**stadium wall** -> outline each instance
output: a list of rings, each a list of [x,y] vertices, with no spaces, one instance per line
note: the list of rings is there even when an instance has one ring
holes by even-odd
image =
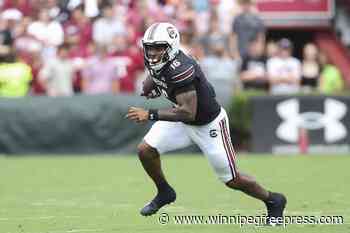
[[[123,95],[113,96],[85,96],[80,96],[54,98],[42,97],[31,97],[10,99],[0,98],[0,110],[1,114],[0,129],[0,153],[5,154],[69,154],[73,153],[80,154],[103,153],[126,153],[135,152],[137,144],[142,138],[151,124],[136,124],[125,119],[125,115],[129,106],[138,106],[157,107],[170,105],[163,99],[145,102],[145,99],[140,97]]]
[[[125,119],[125,114],[130,106],[143,106],[147,108],[156,108],[170,106],[169,102],[164,99],[148,101],[141,97],[124,95],[89,96],[79,95],[81,96],[51,98],[47,97],[5,98],[0,98],[0,110],[1,114],[0,129],[0,153],[11,155],[44,154],[126,154],[135,153],[137,144],[141,141],[151,124],[136,124]],[[348,153],[350,149],[350,96],[266,96],[259,92],[245,92],[238,95],[233,96],[231,105],[226,107],[230,120],[230,128],[232,139],[236,149],[267,153],[287,154],[304,152],[325,153]],[[182,151],[187,152],[198,151],[198,147],[191,147]]]

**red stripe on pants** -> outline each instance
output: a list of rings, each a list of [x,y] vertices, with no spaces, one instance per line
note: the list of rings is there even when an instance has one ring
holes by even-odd
[[[224,119],[219,122],[221,133],[222,139],[226,153],[227,159],[228,159],[231,172],[233,178],[235,178],[236,177],[234,169],[234,164],[230,149],[229,148],[228,141],[226,135],[224,131]]]

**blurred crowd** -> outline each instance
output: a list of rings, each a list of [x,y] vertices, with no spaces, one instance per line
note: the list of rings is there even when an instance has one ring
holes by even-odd
[[[93,94],[137,93],[146,74],[144,69],[143,56],[140,40],[146,28],[156,21],[169,21],[177,27],[181,34],[182,50],[196,58],[200,63],[208,78],[216,88],[219,96],[230,96],[234,90],[256,89],[275,94],[290,94],[302,91],[308,92],[317,90],[329,94],[339,91],[344,87],[340,71],[328,61],[327,56],[312,43],[305,45],[302,59],[293,58],[293,42],[286,38],[276,41],[266,41],[266,29],[252,0],[105,0],[0,0],[1,11],[0,18],[0,96],[46,95],[51,96],[69,96],[76,93]]]

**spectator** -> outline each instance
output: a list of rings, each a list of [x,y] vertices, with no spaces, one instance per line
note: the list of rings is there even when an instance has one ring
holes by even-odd
[[[225,35],[229,35],[231,31],[231,22],[233,21],[234,17],[238,12],[237,11],[237,1],[227,0],[218,0],[217,7],[217,12],[219,21],[220,31],[224,33]]]
[[[25,63],[27,64],[31,67],[32,73],[31,90],[31,94],[34,95],[45,95],[46,93],[46,91],[44,87],[41,82],[40,82],[38,77],[39,72],[42,67],[42,58],[40,52],[34,51],[29,55],[31,55],[30,57],[26,57],[24,61],[29,61]]]
[[[195,27],[196,31],[195,32],[198,36],[202,36],[203,35],[208,31],[208,27],[210,20],[210,4],[209,0],[195,0],[193,1],[192,2],[193,8],[196,12],[196,15],[194,19]]]
[[[15,38],[14,45],[13,45],[20,58],[27,60],[25,61],[29,63],[33,52],[34,53],[41,53],[44,44],[35,37],[29,33],[27,29],[30,24],[32,24],[31,18],[27,17],[26,17],[21,20],[21,21],[16,27],[14,32]]]
[[[50,0],[46,0],[45,3],[46,3],[45,6],[48,10],[50,18],[56,20],[60,22],[67,20],[68,16],[68,15],[64,8],[64,2],[66,1]]]
[[[317,47],[313,44],[310,43],[305,45],[303,51],[302,72],[302,78],[301,83],[303,87],[303,89],[307,88],[306,91],[308,91],[314,89],[318,86],[318,80],[320,72],[320,68],[318,62],[318,51]]]
[[[32,22],[30,17],[26,17],[22,19],[20,24],[16,27],[15,32],[15,37],[14,48],[19,58],[31,67],[33,77],[31,89],[31,94],[39,95],[40,94],[45,94],[45,90],[41,84],[38,80],[38,73],[41,68],[42,62],[42,57],[41,55],[43,47],[42,43],[33,36],[27,33],[27,29],[28,25]]]
[[[72,44],[70,47],[69,54],[69,58],[70,58],[72,63],[74,63],[74,66],[77,67],[75,74],[73,85],[74,91],[76,93],[80,93],[82,90],[82,76],[81,71],[83,67],[84,67],[87,60],[91,57],[95,55],[96,49],[96,45],[92,42],[90,42],[87,47],[83,49],[79,48],[77,44]]]
[[[210,48],[214,46],[216,44],[220,44],[220,46],[224,46],[225,50],[228,50],[229,46],[228,45],[228,38],[220,29],[219,20],[217,15],[215,11],[213,11],[211,17],[209,28],[208,32],[200,39],[202,44],[203,44],[204,51],[206,55],[209,55]]]
[[[73,10],[70,18],[64,25],[65,41],[69,43],[71,45],[77,46],[79,50],[86,50],[89,44],[92,40],[92,26],[90,21],[84,14],[82,6],[78,6]]]
[[[249,43],[248,51],[248,55],[242,59],[242,63],[240,77],[244,89],[259,89],[267,91],[269,90],[269,84],[266,69],[266,64],[267,60],[264,54],[264,45],[260,40]]]
[[[99,4],[100,0],[84,0],[84,7],[85,5],[84,11],[85,15],[90,18],[93,18],[98,16],[100,12],[98,6],[98,2]]]
[[[58,62],[56,48],[63,43],[69,44],[68,58],[74,68],[73,88],[75,92],[81,92],[84,84],[84,92],[91,93],[100,93],[121,91],[130,93],[135,91],[139,75],[144,68],[139,42],[147,26],[157,21],[171,21],[181,30],[182,50],[192,55],[206,66],[205,70],[213,79],[219,90],[218,95],[221,91],[229,93],[225,77],[231,69],[232,64],[236,65],[236,61],[229,61],[228,57],[242,59],[242,72],[236,82],[243,81],[244,88],[261,88],[265,90],[270,86],[272,92],[285,88],[290,91],[281,91],[281,93],[294,93],[292,86],[297,89],[298,83],[289,83],[292,79],[284,77],[289,75],[284,74],[282,78],[268,78],[269,82],[264,81],[268,75],[264,75],[264,64],[267,58],[272,67],[297,65],[291,56],[287,59],[280,55],[280,47],[274,42],[266,43],[266,58],[261,54],[262,46],[265,42],[265,27],[257,12],[254,0],[196,0],[192,1],[184,0],[124,0],[118,1],[112,0],[0,0],[1,13],[0,18],[0,59],[4,59],[10,51],[14,48],[19,58],[31,67],[32,77],[32,94],[46,93],[41,84],[48,80],[39,81],[37,73],[41,70],[45,70],[51,63]],[[317,73],[321,72],[316,60],[317,50],[312,44],[304,47],[303,61],[301,71],[303,90],[317,87]],[[109,67],[105,72],[94,65],[85,68],[86,60],[91,64],[93,59],[97,59],[95,46],[108,48],[108,58],[98,62]],[[91,76],[83,78],[82,74],[99,73],[108,73],[108,69],[114,66],[113,70],[103,81]],[[265,63],[267,74],[277,72],[268,70]],[[218,71],[213,64],[223,69]],[[300,71],[296,69],[292,73],[296,74]],[[53,88],[46,94],[51,95]],[[108,85],[106,80],[113,80]],[[100,86],[93,88],[95,84]]]
[[[247,56],[248,52],[249,42],[253,41],[257,41],[261,40],[261,43],[265,43],[265,28],[264,24],[262,20],[254,11],[254,4],[253,0],[237,0],[241,8],[241,13],[236,16],[234,20],[232,25],[231,42],[231,47],[236,57],[238,57],[237,49],[241,58]]]
[[[341,73],[337,67],[330,62],[328,56],[324,53],[322,52],[319,57],[322,70],[320,75],[319,90],[321,93],[326,94],[336,94],[342,90],[344,89],[344,84],[343,79]]]
[[[181,50],[185,53],[191,55],[193,55],[193,32],[189,30],[187,30],[180,32],[181,34]]]
[[[49,11],[45,9],[40,10],[38,20],[32,23],[28,27],[28,33],[33,36],[43,44],[44,48],[43,53],[43,57],[46,58],[54,56],[56,47],[63,43],[64,38],[64,34],[63,29],[60,23],[50,18]]]
[[[33,16],[33,11],[32,4],[30,0],[4,0],[3,3],[1,11],[2,10],[18,9],[21,13],[22,15],[27,16]]]
[[[137,38],[141,38],[142,37],[145,30],[144,26],[145,20],[147,13],[147,9],[144,5],[143,1],[133,1],[133,2],[127,12],[126,19],[126,23],[128,31],[129,36],[131,36],[130,41],[132,41],[135,45],[137,42]],[[131,30],[134,33],[130,33]]]
[[[56,57],[50,59],[45,62],[43,67],[40,71],[39,75],[39,79],[45,88],[47,95],[55,97],[58,96],[69,96],[73,94],[73,85],[72,85],[74,74],[75,69],[73,65],[68,56],[69,48],[67,44],[63,44],[58,47]]]
[[[231,59],[228,54],[227,51],[223,45],[219,43],[220,44],[212,44],[211,51],[210,55],[206,57],[200,61],[202,69],[208,79],[214,87],[218,96],[218,99],[221,104],[228,104],[233,93],[234,89],[238,89],[239,83],[237,72],[237,66],[236,62]]]
[[[7,56],[0,61],[0,97],[21,97],[27,95],[30,87],[30,83],[32,79],[31,69],[28,65],[17,60],[15,53],[12,50]]]
[[[111,5],[106,5],[103,9],[103,16],[95,21],[93,25],[93,39],[96,44],[100,46],[105,45],[111,44],[112,41],[115,36],[120,35],[124,35],[126,34],[126,30],[122,22],[118,21],[114,16],[113,11],[113,9]]]
[[[266,45],[266,56],[269,60],[269,58],[277,57],[279,53],[279,48],[276,42],[274,41],[268,41]]]
[[[120,77],[120,91],[126,93],[131,93],[135,92],[136,87],[135,87],[137,79],[140,73],[144,71],[144,65],[143,56],[139,48],[134,48],[129,45],[126,36],[116,36],[113,41],[113,50],[111,54],[111,58],[115,63],[118,77]]]
[[[298,92],[299,90],[301,75],[301,66],[300,61],[292,56],[293,46],[291,42],[287,39],[281,39],[278,44],[280,52],[278,57],[270,58],[267,63],[267,70],[269,78],[270,86],[270,90],[271,94],[278,95],[293,94]]]
[[[175,18],[174,22],[176,27],[181,31],[183,31],[187,30],[192,32],[195,24],[196,13],[193,8],[191,1],[181,1],[183,2],[178,1],[178,2],[175,9],[176,10],[175,14]]]
[[[85,59],[91,55],[89,49],[92,42],[92,26],[90,20],[84,14],[82,5],[77,5],[72,11],[69,20],[64,23],[65,41],[70,45],[70,49],[69,56],[76,65],[78,63],[83,64]],[[82,87],[82,83],[81,72],[77,72],[74,80],[75,80],[73,85],[75,92],[81,92]],[[66,7],[70,9],[70,4]]]
[[[117,75],[117,71],[115,62],[108,55],[108,51],[106,46],[97,47],[97,52],[96,56],[94,56],[88,59],[86,66],[82,71],[82,92],[86,94],[99,94],[118,93],[120,89],[119,82],[119,76]]]
[[[23,16],[21,12],[19,10],[15,9],[7,9],[1,13],[1,18],[4,22],[5,20],[4,26],[10,31],[13,38],[15,35],[15,30],[16,28],[23,18]]]
[[[4,58],[5,57],[10,53],[11,47],[13,43],[13,39],[11,31],[8,25],[8,24],[7,20],[6,20],[1,17],[0,18],[0,58]]]

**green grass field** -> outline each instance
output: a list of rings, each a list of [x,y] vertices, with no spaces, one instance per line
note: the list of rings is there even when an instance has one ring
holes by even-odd
[[[158,220],[159,214],[146,218],[139,215],[139,209],[153,197],[155,191],[153,185],[145,174],[136,156],[110,156],[36,157],[0,157],[0,233],[82,233],[99,232],[110,233],[114,232],[129,233],[200,233],[252,232],[339,233],[350,232],[350,189],[349,185],[350,175],[350,156],[249,156],[239,156],[239,164],[240,169],[252,174],[264,185],[270,188],[287,194],[288,198],[287,215],[343,215],[345,224],[339,225],[290,225],[286,227],[265,227],[229,225],[177,225],[170,221],[169,225],[159,225]],[[178,197],[177,202],[159,211],[168,213],[170,217],[177,215],[254,215],[263,214],[265,210],[263,204],[237,192],[228,189],[217,180],[205,158],[201,156],[163,156],[163,166],[169,181],[175,187]]]

